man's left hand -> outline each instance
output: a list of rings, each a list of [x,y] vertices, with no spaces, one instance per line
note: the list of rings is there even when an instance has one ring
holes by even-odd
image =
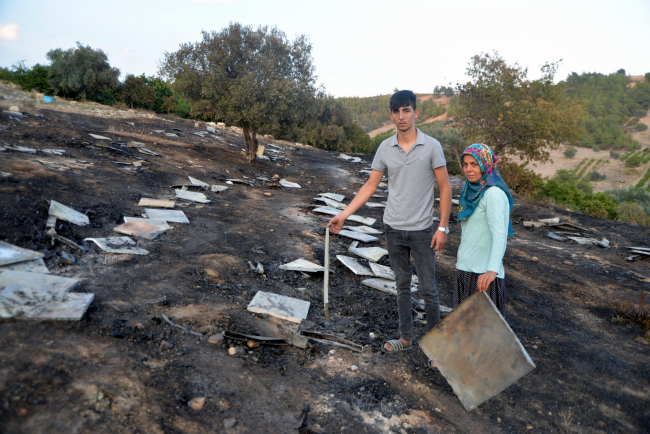
[[[436,230],[434,235],[432,238],[430,247],[435,251],[438,251],[443,249],[447,241],[447,234],[439,230]]]
[[[478,279],[477,285],[479,293],[480,292],[485,292],[487,291],[490,284],[495,280],[497,275],[495,272],[491,271],[487,271],[486,273],[480,275]]]

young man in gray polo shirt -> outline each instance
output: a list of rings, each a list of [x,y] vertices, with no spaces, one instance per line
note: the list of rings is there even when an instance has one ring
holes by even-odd
[[[341,230],[346,218],[363,206],[374,194],[385,172],[387,172],[389,185],[389,196],[383,219],[386,230],[387,249],[389,253],[390,263],[396,276],[400,339],[386,342],[383,348],[384,352],[397,352],[412,348],[413,334],[413,324],[411,302],[411,276],[410,257],[413,257],[419,281],[419,295],[425,300],[425,309],[428,329],[435,327],[440,320],[439,299],[435,279],[435,252],[443,248],[447,240],[449,218],[451,206],[451,189],[442,148],[438,141],[424,134],[414,126],[419,113],[416,107],[416,95],[410,91],[399,91],[392,96],[390,102],[390,116],[397,129],[397,134],[382,142],[377,151],[372,164],[372,171],[368,180],[345,210],[330,220],[331,232],[335,234]],[[440,196],[440,224],[436,229],[433,220],[434,190],[435,180],[439,186]]]

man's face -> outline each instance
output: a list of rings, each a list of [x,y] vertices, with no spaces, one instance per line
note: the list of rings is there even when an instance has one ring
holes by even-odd
[[[414,126],[415,120],[419,116],[419,112],[416,108],[415,110],[410,106],[401,107],[398,111],[391,111],[390,114],[391,119],[394,123],[399,131],[405,132]]]

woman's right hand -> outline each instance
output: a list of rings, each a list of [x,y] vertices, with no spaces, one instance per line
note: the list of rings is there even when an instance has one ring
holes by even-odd
[[[491,271],[487,271],[486,273],[480,275],[478,279],[477,285],[479,293],[480,292],[485,292],[487,291],[490,284],[495,280],[497,275],[495,272]]]

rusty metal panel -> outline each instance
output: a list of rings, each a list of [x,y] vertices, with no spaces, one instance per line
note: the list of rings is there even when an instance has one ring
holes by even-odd
[[[534,369],[535,365],[519,341],[486,293],[477,292],[457,307],[433,329],[426,334],[419,342],[420,346],[450,384],[463,405],[468,411],[473,409],[505,389]]]

